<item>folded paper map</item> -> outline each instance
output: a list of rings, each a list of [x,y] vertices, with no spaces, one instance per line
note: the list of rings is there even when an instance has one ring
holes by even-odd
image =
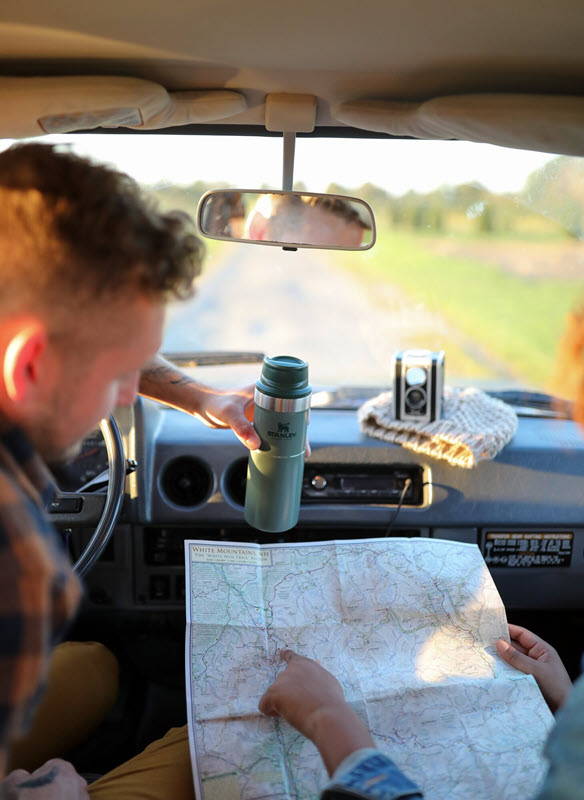
[[[439,539],[378,539],[266,545],[204,541],[185,541],[187,614],[186,675],[190,744],[196,795],[201,800],[317,800],[328,779],[316,747],[282,720],[263,717],[257,708],[260,697],[283,667],[277,653],[287,647],[318,661],[338,678],[350,703],[367,724],[379,748],[422,788],[427,800],[526,800],[534,795],[546,769],[541,751],[553,720],[533,678],[516,671],[496,656],[494,644],[499,637],[508,638],[505,610],[478,547]]]

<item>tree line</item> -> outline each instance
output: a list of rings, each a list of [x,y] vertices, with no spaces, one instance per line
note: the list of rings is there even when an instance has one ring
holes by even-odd
[[[410,191],[396,196],[371,182],[354,189],[332,182],[326,190],[331,193],[360,197],[370,203],[375,213],[378,225],[400,230],[432,235],[453,234],[512,236],[516,235],[584,238],[584,159],[561,156],[551,160],[530,175],[522,191],[516,194],[492,192],[477,182],[442,187],[426,193]],[[193,216],[200,197],[211,188],[230,188],[229,184],[198,181],[186,186],[160,184],[146,188],[158,201],[163,209],[180,208]],[[304,192],[308,187],[298,182],[294,188]]]

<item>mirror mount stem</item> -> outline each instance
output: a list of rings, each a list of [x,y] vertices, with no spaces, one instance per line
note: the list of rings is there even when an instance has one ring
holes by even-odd
[[[300,132],[310,133],[314,131],[316,119],[317,103],[315,95],[288,93],[268,93],[265,98],[265,126],[268,131],[283,132],[283,170],[282,187],[283,191],[293,191],[295,145],[296,134]]]
[[[294,168],[296,133],[292,131],[283,131],[283,166],[282,187],[283,191],[293,191]],[[296,252],[296,247],[285,246],[281,248],[285,251]]]
[[[295,151],[296,133],[289,131],[283,131],[283,166],[282,189],[285,191],[293,191],[294,167]]]

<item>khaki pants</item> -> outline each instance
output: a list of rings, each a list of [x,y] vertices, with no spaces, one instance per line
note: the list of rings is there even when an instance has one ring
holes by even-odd
[[[50,758],[60,757],[69,750],[85,741],[113,706],[118,692],[118,664],[112,653],[103,645],[93,642],[65,642],[56,648],[52,657],[46,693],[37,711],[32,729],[28,735],[14,744],[11,752],[9,770],[22,768],[33,771]],[[173,728],[161,739],[148,746],[142,753],[113,770],[89,786],[91,800],[194,800],[194,793],[186,728]]]

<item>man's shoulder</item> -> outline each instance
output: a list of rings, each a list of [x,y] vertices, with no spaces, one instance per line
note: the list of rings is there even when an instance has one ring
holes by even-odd
[[[15,426],[6,427],[6,421],[0,417],[0,471],[3,471],[13,488],[20,487],[24,493],[40,511],[42,516],[44,509],[53,497],[56,490],[53,477],[46,465],[31,443],[24,431]]]
[[[36,502],[36,497],[27,491],[27,487],[21,476],[6,468],[4,464],[0,463],[0,516],[5,509],[8,510],[15,507],[32,511],[39,511],[42,517],[44,513],[43,508]]]
[[[13,477],[0,465],[0,503],[13,501],[18,495],[17,485],[16,484]]]
[[[35,612],[39,617],[50,615],[53,619],[53,629],[57,632],[61,630],[77,605],[80,594],[80,584],[73,571],[67,554],[59,539],[59,534],[45,514],[44,509],[37,504],[20,484],[17,477],[0,465],[0,576],[5,588],[12,582],[12,590],[5,593],[8,598],[26,597],[34,594],[38,602]],[[0,596],[0,628],[4,616],[15,609],[4,608]]]
[[[5,529],[8,534],[14,524],[18,527],[36,525],[36,510],[33,503],[19,485],[15,477],[0,465],[0,530]]]
[[[23,489],[16,478],[0,465],[0,559],[5,562],[7,558],[20,562],[25,569],[34,567],[39,575],[45,572],[54,570],[53,559],[50,552],[54,546],[52,539],[57,535],[51,524],[45,517],[43,509],[38,506]],[[0,571],[6,576],[7,563],[0,563]]]

